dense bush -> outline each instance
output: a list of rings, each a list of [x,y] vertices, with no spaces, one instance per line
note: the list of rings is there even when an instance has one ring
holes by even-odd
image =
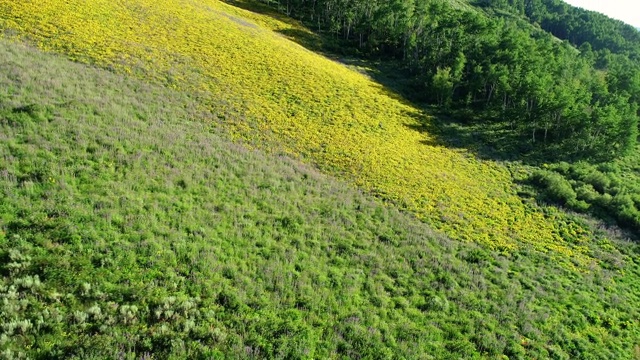
[[[615,222],[624,227],[635,230],[640,232],[640,178],[635,171],[631,171],[628,164],[633,164],[636,160],[637,156],[631,156],[618,161],[595,166],[582,161],[574,164],[562,163],[551,166],[546,170],[535,171],[529,178],[539,188],[544,198],[548,201],[554,202],[580,212],[587,212]]]
[[[545,193],[550,199],[563,205],[570,205],[576,202],[577,195],[570,183],[562,176],[556,173],[548,171],[538,170],[532,176],[532,180],[545,189]]]

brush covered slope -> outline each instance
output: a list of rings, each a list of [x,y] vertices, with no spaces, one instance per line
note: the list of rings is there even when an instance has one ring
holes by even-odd
[[[471,154],[438,146],[430,135],[417,132],[425,115],[364,76],[302,48],[281,36],[307,30],[281,19],[253,14],[215,1],[93,2],[91,6],[75,1],[18,2],[0,1],[0,25],[6,35],[116,72],[101,71],[2,41],[2,112],[0,252],[2,267],[0,346],[4,357],[63,358],[419,358],[632,358],[639,353],[638,245],[618,243],[587,231],[587,226],[556,210],[523,203],[516,195],[509,173],[497,164],[475,160]],[[223,140],[226,131],[255,145],[295,155],[412,211],[419,219],[389,209],[344,185],[283,157],[269,157]],[[421,220],[426,220],[455,239],[435,236]],[[131,72],[144,82],[120,77]]]
[[[399,359],[497,358],[632,359],[639,338],[638,313],[638,248],[628,245],[597,254],[599,265],[583,273],[572,272],[549,255],[524,245],[506,256],[478,245],[456,241],[437,235],[418,219],[389,208],[346,185],[287,158],[264,155],[225,140],[213,114],[205,111],[186,94],[125,78],[1,40],[2,70],[0,77],[0,254],[0,357],[61,359],[146,358],[268,358],[311,359],[340,358]]]
[[[359,186],[408,210],[454,239],[477,242],[496,250],[509,251],[524,243],[555,254],[569,266],[585,267],[594,262],[588,229],[551,208],[544,211],[518,198],[509,170],[492,162],[479,161],[466,150],[453,150],[439,144],[438,139],[423,131],[428,116],[360,73],[310,51],[287,39],[286,35],[301,34],[313,38],[307,29],[285,18],[256,14],[215,0],[195,1],[118,1],[92,0],[89,7],[85,1],[2,1],[0,5],[0,25],[8,36],[24,39],[45,50],[63,53],[75,60],[91,63],[123,73],[131,73],[191,94],[208,107],[218,109],[218,116],[238,137],[266,148],[279,148],[289,154],[302,157],[325,171],[344,176]]]

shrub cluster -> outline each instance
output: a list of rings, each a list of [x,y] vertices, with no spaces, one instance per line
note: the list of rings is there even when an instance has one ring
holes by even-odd
[[[554,202],[576,211],[590,213],[605,219],[615,222],[619,225],[640,232],[640,180],[634,171],[619,165],[635,161],[635,157],[630,157],[619,162],[615,162],[598,165],[593,165],[583,162],[579,162],[574,164],[562,163],[550,166],[545,170],[539,170],[533,173],[530,180],[539,187],[544,197],[549,201]]]

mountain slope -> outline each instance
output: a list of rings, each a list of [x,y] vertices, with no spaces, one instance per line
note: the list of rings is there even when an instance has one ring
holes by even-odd
[[[541,209],[519,199],[508,169],[491,162],[478,160],[465,150],[453,150],[439,144],[438,139],[424,131],[423,125],[430,118],[363,75],[305,49],[281,36],[290,32],[309,32],[298,24],[242,10],[217,1],[139,1],[117,2],[97,0],[87,7],[83,1],[45,1],[0,1],[1,27],[11,36],[25,39],[45,50],[63,53],[72,59],[91,63],[123,73],[132,73],[149,81],[159,82],[188,93],[217,115],[237,136],[266,148],[273,148],[299,156],[327,171],[345,176],[359,186],[399,205],[453,238],[476,242],[503,251],[513,250],[523,244],[559,255],[558,260],[569,266],[585,267],[593,261],[589,230],[551,208]]]
[[[494,358],[502,354],[514,359],[547,358],[633,358],[640,330],[638,307],[640,265],[637,247],[621,244],[597,255],[600,265],[580,274],[568,270],[551,255],[523,248],[506,255],[437,235],[418,219],[384,206],[344,184],[287,158],[264,155],[229,142],[213,116],[187,95],[78,64],[3,40],[0,44],[0,142],[0,357],[5,358],[89,359],[120,358],[260,358],[323,359],[327,358],[418,359]]]

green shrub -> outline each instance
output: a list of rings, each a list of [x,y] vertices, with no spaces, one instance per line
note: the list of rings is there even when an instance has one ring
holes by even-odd
[[[591,173],[595,171],[594,167],[584,162],[578,162],[578,163],[571,165],[569,172],[570,178],[576,180],[580,180],[584,179],[590,175]]]
[[[554,165],[549,168],[552,169],[552,170],[565,176],[567,176],[571,174],[572,170],[572,165],[566,162],[561,162],[559,163]]]
[[[618,173],[622,170],[620,170],[620,166],[616,163],[612,162],[608,162],[608,163],[599,164],[597,167],[598,171],[605,173]]]
[[[565,205],[577,199],[577,195],[568,181],[562,175],[549,171],[536,171],[533,175],[533,180],[537,183],[544,189],[544,193],[551,201],[560,203],[561,205]]]
[[[611,207],[619,212],[627,210],[635,210],[635,205],[633,199],[630,195],[626,194],[619,194],[615,196],[612,199],[611,204],[610,202]]]
[[[618,221],[620,225],[632,228],[637,230],[640,229],[640,212],[634,207],[624,207],[618,209]]]
[[[593,186],[593,188],[602,194],[605,193],[611,184],[611,179],[606,175],[598,171],[594,171],[587,175],[583,180],[585,182]]]
[[[600,195],[594,188],[591,184],[584,184],[580,186],[578,186],[575,190],[577,195],[577,199],[580,200],[584,201],[588,203],[592,203],[596,202]]]
[[[604,209],[608,209],[610,206],[613,199],[613,196],[609,194],[602,194],[604,195],[600,196],[596,199],[596,204],[602,208]]]
[[[591,206],[587,201],[574,199],[567,202],[567,206],[576,211],[581,212],[585,212],[589,210]]]

